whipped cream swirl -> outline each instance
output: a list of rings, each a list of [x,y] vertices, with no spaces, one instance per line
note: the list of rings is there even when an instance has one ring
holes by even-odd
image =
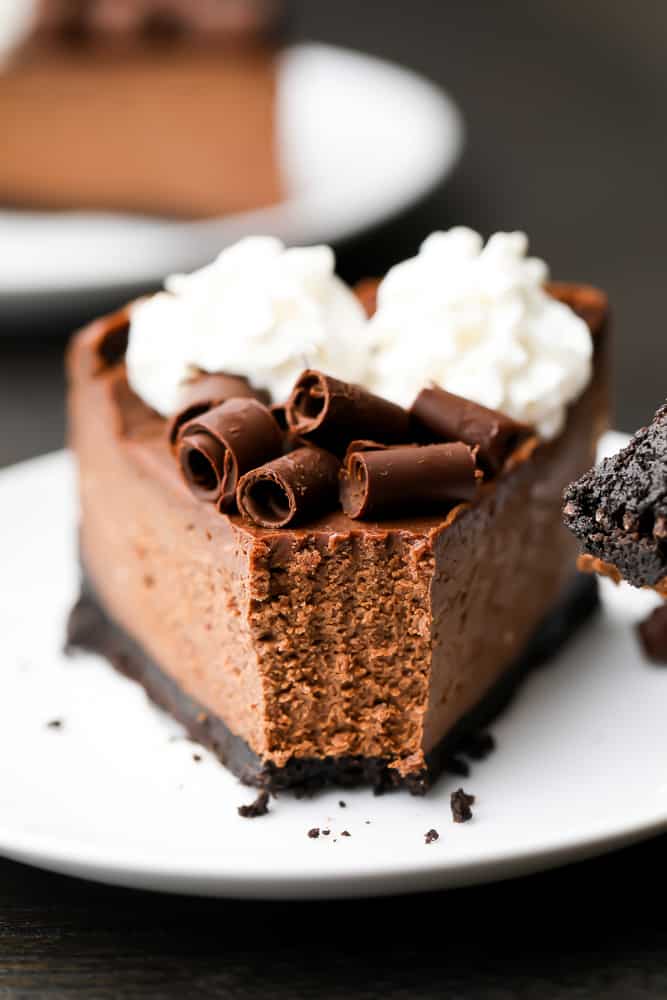
[[[286,249],[279,240],[269,237],[249,237],[224,250],[213,263],[189,275],[175,275],[166,279],[165,290],[137,304],[132,313],[127,358],[128,381],[136,393],[149,405],[166,417],[178,409],[183,384],[195,371],[220,372],[247,377],[252,386],[267,389],[275,401],[284,401],[303,368],[314,367],[348,381],[365,383],[370,356],[365,313],[355,295],[334,272],[334,252],[327,246]]]
[[[373,352],[368,386],[375,392],[408,407],[422,388],[430,382],[534,426],[543,438],[554,438],[564,426],[566,406],[579,396],[590,379],[592,367],[592,340],[588,326],[569,307],[551,298],[543,288],[549,274],[545,262],[527,256],[527,237],[522,233],[497,233],[484,245],[479,233],[460,227],[428,236],[417,255],[391,268],[379,287],[377,312],[369,323]]]

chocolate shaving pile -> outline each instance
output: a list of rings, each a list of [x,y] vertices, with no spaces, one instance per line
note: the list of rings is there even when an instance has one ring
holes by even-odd
[[[187,484],[196,498],[216,504],[221,512],[239,511],[247,520],[266,528],[284,528],[324,514],[340,506],[350,518],[380,518],[445,510],[477,497],[485,474],[495,474],[529,430],[507,417],[434,387],[421,391],[410,412],[359,387],[310,368],[301,374],[285,404],[263,405],[266,397],[254,390],[244,378],[224,374],[198,375],[184,390],[181,409],[170,420],[167,433]]]

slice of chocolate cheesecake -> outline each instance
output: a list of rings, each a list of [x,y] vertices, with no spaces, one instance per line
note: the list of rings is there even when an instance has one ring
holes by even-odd
[[[527,668],[551,655],[596,605],[595,581],[575,573],[576,543],[561,523],[561,490],[591,465],[598,435],[606,423],[606,298],[587,286],[550,286],[546,301],[567,303],[552,314],[581,335],[577,314],[585,315],[593,349],[590,378],[576,396],[563,404],[563,429],[549,437],[508,414],[443,391],[440,409],[429,394],[409,410],[378,392],[379,376],[367,376],[374,393],[345,381],[359,364],[375,364],[377,346],[360,360],[352,351],[360,337],[375,343],[361,309],[328,273],[324,255],[302,250],[278,254],[268,286],[289,271],[293,310],[278,309],[271,350],[260,340],[244,362],[220,357],[238,349],[219,326],[203,351],[202,283],[175,287],[160,301],[98,321],[75,336],[68,357],[71,443],[79,463],[83,595],[70,620],[69,642],[101,652],[134,679],[244,781],[268,788],[313,789],[327,782],[402,785],[423,792],[464,735],[498,710]],[[289,339],[297,371],[303,355],[296,327],[280,325],[304,300],[292,290],[297,272],[309,297],[303,314],[340,318],[345,299],[346,323],[319,340],[315,328],[308,329],[311,369],[293,378],[283,349],[277,366],[265,359]],[[193,330],[170,330],[166,318],[180,294],[198,300]],[[202,371],[215,368],[236,383],[230,405],[225,382],[196,389]],[[174,395],[166,375],[188,356],[189,384]],[[283,430],[263,403],[266,388],[282,407]],[[146,345],[155,332],[163,354],[157,372]],[[238,260],[214,284],[239,281]],[[348,341],[333,365],[334,338]],[[149,320],[160,313],[162,325],[148,332]],[[259,300],[264,272],[253,275]],[[192,342],[177,359],[181,335]],[[552,398],[547,423],[556,426]]]

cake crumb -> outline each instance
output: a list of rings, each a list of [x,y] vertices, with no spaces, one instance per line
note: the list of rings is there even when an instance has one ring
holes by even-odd
[[[245,805],[238,806],[238,814],[243,818],[254,818],[265,815],[269,812],[268,804],[269,800],[269,792],[263,789],[252,803]]]
[[[198,763],[202,761],[202,757],[201,754],[197,753],[193,753],[192,758],[194,762]]]
[[[349,831],[345,830],[344,829],[341,833],[341,836],[346,837],[350,837],[351,835]]]
[[[331,831],[329,830],[331,829],[323,829],[321,832],[323,836],[329,836]]]
[[[439,839],[439,834],[436,829],[431,828],[424,836],[426,845],[433,843]]]
[[[58,718],[54,718],[46,723],[46,727],[50,729],[61,729],[63,726],[63,720]]]
[[[475,801],[475,795],[467,794],[461,787],[451,794],[451,799],[450,799],[453,821],[457,823],[462,823],[471,819],[473,814],[470,807]]]
[[[308,830],[307,836],[312,839],[317,839],[320,835],[320,828],[315,827]]]
[[[343,800],[340,800],[339,803],[338,802],[340,808],[345,808],[347,807],[347,803]]]

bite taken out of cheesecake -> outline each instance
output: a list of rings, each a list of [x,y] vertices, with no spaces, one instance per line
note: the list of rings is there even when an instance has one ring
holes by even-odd
[[[69,623],[69,644],[99,651],[132,678],[244,781],[270,790],[311,790],[329,782],[425,790],[463,739],[500,708],[528,668],[551,655],[596,606],[595,580],[576,574],[576,542],[561,524],[561,491],[591,465],[598,436],[606,425],[607,298],[590,286],[548,284],[545,265],[527,256],[522,234],[498,234],[486,243],[467,229],[429,236],[418,255],[392,269],[377,287],[366,284],[362,301],[334,275],[332,252],[324,247],[287,250],[270,238],[243,240],[200,273],[170,278],[164,292],[93,323],[74,337],[68,356],[70,439],[79,467],[83,590]]]

